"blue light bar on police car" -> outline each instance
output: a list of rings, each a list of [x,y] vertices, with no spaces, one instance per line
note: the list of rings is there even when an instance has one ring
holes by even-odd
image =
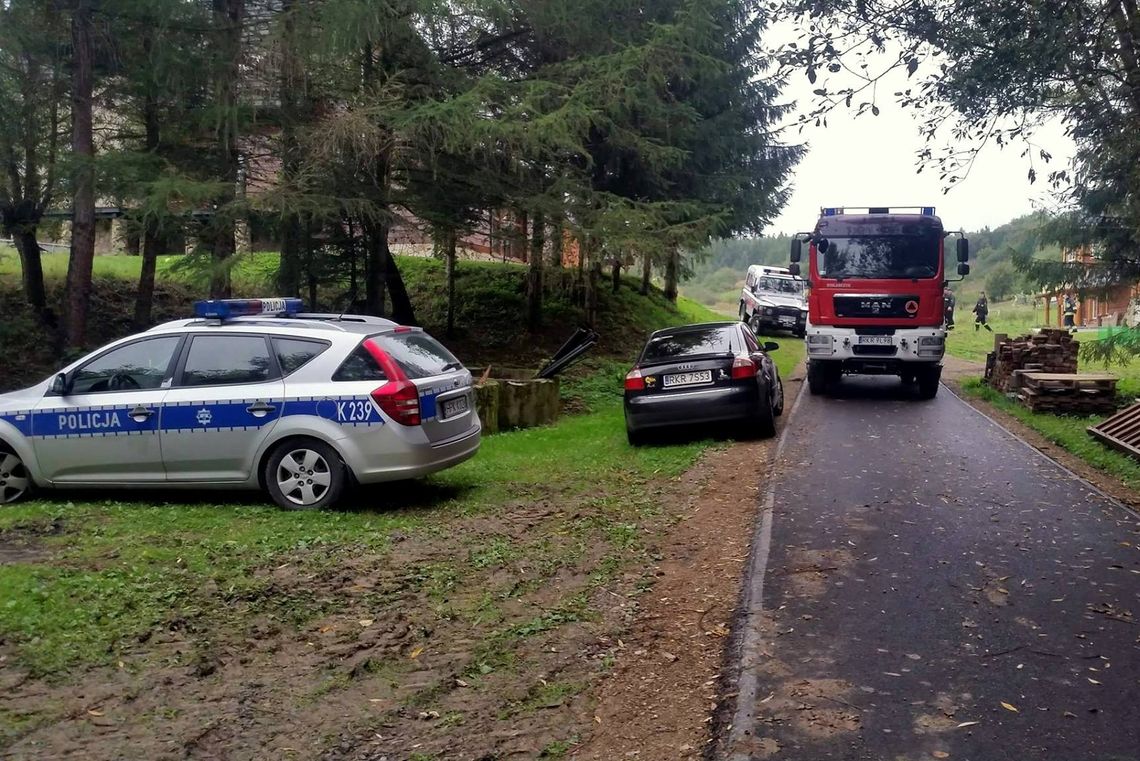
[[[301,298],[267,298],[265,299],[228,299],[195,301],[194,306],[194,313],[197,318],[218,319],[227,319],[241,316],[266,315],[288,316],[297,314],[304,310]]]

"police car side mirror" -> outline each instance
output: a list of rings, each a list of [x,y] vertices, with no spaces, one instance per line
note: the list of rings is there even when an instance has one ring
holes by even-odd
[[[65,373],[58,373],[55,377],[50,388],[50,392],[55,395],[66,396],[70,390],[68,380]]]
[[[802,257],[802,241],[794,236],[791,242],[790,259],[791,263],[796,263],[800,261]]]
[[[956,242],[956,258],[959,263],[965,263],[968,261],[969,253],[969,246],[967,238],[958,238]]]

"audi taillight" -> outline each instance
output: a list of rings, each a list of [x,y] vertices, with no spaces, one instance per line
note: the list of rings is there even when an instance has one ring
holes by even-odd
[[[639,369],[635,368],[629,372],[625,378],[624,386],[626,391],[640,391],[645,389],[645,381]]]
[[[744,379],[753,378],[757,372],[757,365],[751,358],[740,356],[734,358],[731,374],[731,379]]]
[[[372,398],[384,413],[396,422],[408,426],[415,426],[421,423],[419,396],[418,390],[414,384],[406,380],[399,380],[388,382],[371,393]]]

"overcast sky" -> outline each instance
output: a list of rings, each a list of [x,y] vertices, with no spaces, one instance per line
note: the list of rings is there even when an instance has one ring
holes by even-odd
[[[794,172],[790,202],[766,232],[771,234],[811,230],[822,206],[934,205],[946,228],[974,230],[987,226],[995,227],[1033,210],[1033,201],[1048,201],[1049,196],[1044,177],[1049,169],[1066,164],[1073,148],[1058,124],[1038,134],[1036,141],[1055,157],[1048,166],[1037,162],[1038,182],[1032,185],[1027,180],[1028,161],[1020,156],[1022,146],[987,147],[980,155],[967,179],[943,195],[937,172],[928,168],[917,175],[916,152],[925,145],[912,111],[899,108],[889,94],[906,87],[903,71],[895,80],[880,84],[880,115],[854,116],[854,109],[839,108],[828,117],[828,128],[805,128],[801,134],[789,129],[787,141],[805,143],[809,150]],[[796,75],[785,91],[785,99],[797,101],[800,108],[809,109],[813,96],[811,91],[824,81],[811,85],[803,74]]]

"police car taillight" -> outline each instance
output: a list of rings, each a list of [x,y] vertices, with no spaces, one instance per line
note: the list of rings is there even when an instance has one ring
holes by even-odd
[[[408,426],[415,426],[421,423],[419,396],[418,388],[408,380],[389,381],[389,382],[372,392],[371,396],[381,410],[396,422]]]
[[[241,316],[264,315],[291,316],[303,311],[303,301],[299,298],[270,298],[266,299],[227,299],[196,301],[194,305],[195,317],[207,319],[227,319]]]
[[[396,422],[409,426],[420,425],[421,419],[418,388],[409,380],[400,366],[373,339],[366,339],[362,345],[380,367],[388,379],[387,383],[371,393],[372,398],[382,411]]]

